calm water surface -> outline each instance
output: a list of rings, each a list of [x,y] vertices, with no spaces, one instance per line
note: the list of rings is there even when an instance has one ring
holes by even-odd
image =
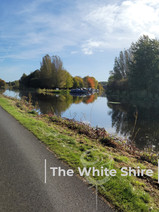
[[[109,103],[105,96],[89,95],[91,96],[73,96],[69,94],[65,95],[52,95],[54,96],[32,93],[32,101],[34,105],[38,105],[38,110],[42,113],[48,113],[52,112],[59,116],[73,119],[87,123],[94,127],[98,126],[106,129],[109,133],[117,135],[122,137],[131,138],[134,142],[138,148],[142,149],[147,148],[159,150],[159,111],[157,107],[154,108],[152,105],[142,105],[138,106],[125,104],[126,105],[119,104],[115,104]],[[6,90],[3,95],[19,98],[19,99],[24,96],[28,97],[28,92],[10,91]]]

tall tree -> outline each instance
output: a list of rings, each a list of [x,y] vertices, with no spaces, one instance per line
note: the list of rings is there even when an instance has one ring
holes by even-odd
[[[131,47],[133,56],[133,61],[132,59],[129,77],[129,81],[131,85],[132,88],[136,90],[145,90],[149,92],[155,91],[159,90],[159,41],[156,39],[151,39],[147,36],[143,35],[136,43],[133,43]]]
[[[41,77],[42,85],[44,88],[65,88],[66,86],[66,81],[68,74],[67,74],[68,72],[63,68],[63,64],[61,58],[57,56],[49,57],[51,56],[47,55],[45,56],[44,56],[41,64],[40,73]]]
[[[114,66],[112,74],[113,74],[115,80],[127,79],[126,78],[128,77],[129,69],[130,64],[132,59],[132,55],[131,48],[127,50],[125,50],[120,52],[119,57],[116,57],[114,62]]]
[[[51,57],[49,55],[45,55],[42,60],[40,71],[40,73],[41,83],[42,87],[46,88],[50,88],[52,83],[52,66]]]
[[[66,88],[68,89],[73,87],[73,78],[70,73],[66,71]]]

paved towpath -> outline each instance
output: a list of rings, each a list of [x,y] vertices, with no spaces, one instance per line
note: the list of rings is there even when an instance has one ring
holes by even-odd
[[[70,177],[53,177],[50,167],[61,167],[67,171],[68,167],[54,156],[36,137],[21,125],[11,116],[0,107],[0,211],[5,212],[93,212],[97,211],[102,212],[110,212],[112,211],[107,204],[100,199],[98,199],[98,210],[96,210],[96,196],[90,188],[76,176]],[[47,175],[46,184],[44,183],[45,177],[45,171],[44,164],[45,158],[47,162],[46,167]]]

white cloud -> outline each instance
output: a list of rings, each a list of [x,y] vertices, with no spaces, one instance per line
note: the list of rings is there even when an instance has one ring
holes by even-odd
[[[93,49],[97,50],[97,48],[101,49],[103,46],[103,49],[108,48],[128,48],[132,41],[136,41],[139,37],[141,35],[145,34],[149,35],[154,38],[159,35],[159,1],[141,0],[127,0],[118,5],[117,3],[111,4],[105,4],[98,6],[94,6],[94,9],[85,16],[85,21],[87,24],[90,31],[90,39],[97,41],[95,42],[100,42],[101,45],[92,47],[90,52],[93,53]],[[87,53],[84,48],[84,53]]]
[[[159,4],[158,0],[130,0],[118,1],[94,0],[90,0],[72,1],[71,6],[70,6],[67,1],[62,1],[66,3],[66,7],[61,8],[62,12],[57,12],[54,8],[55,1],[49,0],[34,0],[29,3],[19,10],[15,11],[16,19],[19,20],[18,24],[9,25],[9,21],[1,27],[1,39],[3,40],[7,38],[10,42],[14,44],[12,48],[6,57],[11,58],[19,58],[26,59],[38,57],[47,53],[54,54],[54,52],[60,52],[64,50],[68,47],[70,48],[70,54],[74,54],[80,50],[86,55],[90,55],[98,51],[102,52],[107,49],[116,48],[124,49],[129,47],[132,41],[136,41],[140,35],[145,34],[149,35],[153,38],[159,36]],[[45,7],[47,4],[54,9],[47,11]]]
[[[107,5],[98,8],[98,7],[87,15],[85,18],[86,21],[94,28],[95,28],[100,31],[105,31],[106,28],[110,33],[112,30],[112,26],[114,25],[116,13],[118,12],[119,7],[116,5]],[[95,31],[94,31],[95,33],[97,32]]]
[[[85,42],[82,46],[82,50],[84,53],[84,54],[88,55],[92,55],[93,54],[93,50],[98,49],[100,49],[101,46],[103,48],[105,46],[105,42],[104,44],[101,42],[99,41],[89,40]]]

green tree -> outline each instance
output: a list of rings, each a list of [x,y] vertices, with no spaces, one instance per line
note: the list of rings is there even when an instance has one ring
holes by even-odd
[[[78,76],[75,76],[73,79],[73,88],[83,88],[84,87],[84,83],[82,78]]]
[[[19,81],[21,89],[23,87],[28,87],[27,75],[24,73],[23,74]]]
[[[69,72],[66,72],[66,88],[68,89],[73,87],[73,78]]]
[[[43,57],[40,70],[40,75],[42,87],[47,88],[71,88],[73,84],[72,80],[72,76],[64,69],[62,60],[61,60],[59,56],[55,56],[51,57],[48,55],[47,55]]]
[[[148,92],[154,92],[159,91],[159,41],[156,39],[151,39],[147,36],[143,35],[145,36],[140,37],[140,38],[137,42],[132,44],[131,49],[132,49],[133,59],[131,63],[129,78],[129,82],[133,90],[145,90]]]
[[[60,57],[56,56],[53,56],[52,59],[52,87],[55,88],[65,88],[66,86],[66,82],[68,74],[68,72],[64,69],[62,59],[61,61]],[[68,87],[68,84],[67,85]]]
[[[51,58],[48,54],[46,55],[42,58],[42,61],[40,69],[40,75],[41,83],[42,87],[46,88],[50,88],[52,84],[52,65]]]
[[[13,89],[19,89],[19,80],[14,80],[16,81],[11,82],[11,85]]]
[[[40,69],[41,70],[37,70],[28,75],[28,76],[24,74],[23,75],[20,80],[20,83],[21,87],[25,87],[42,88],[46,88],[50,89],[55,88],[71,88],[73,85],[73,79],[71,75],[64,69],[63,64],[60,58],[61,57],[55,56],[51,57],[48,55],[47,55],[42,58],[42,61]]]
[[[100,90],[98,91],[103,91],[104,89],[102,85],[103,84],[98,83],[98,87],[96,87]]]
[[[113,71],[111,71],[111,75],[109,78],[107,86],[107,91],[110,93],[109,91],[113,91],[117,90],[121,91],[138,92],[138,94],[142,93],[147,93],[147,95],[150,94],[150,96],[154,96],[155,94],[159,92],[159,41],[156,39],[150,39],[148,36],[142,35],[136,43],[132,43],[131,47],[123,52],[120,52],[119,57],[114,59],[116,60],[115,61]]]
[[[125,50],[120,52],[119,57],[117,57],[115,58],[113,71],[114,79],[117,80],[126,79],[128,77],[130,64],[132,59],[132,55],[131,48],[127,50]]]

